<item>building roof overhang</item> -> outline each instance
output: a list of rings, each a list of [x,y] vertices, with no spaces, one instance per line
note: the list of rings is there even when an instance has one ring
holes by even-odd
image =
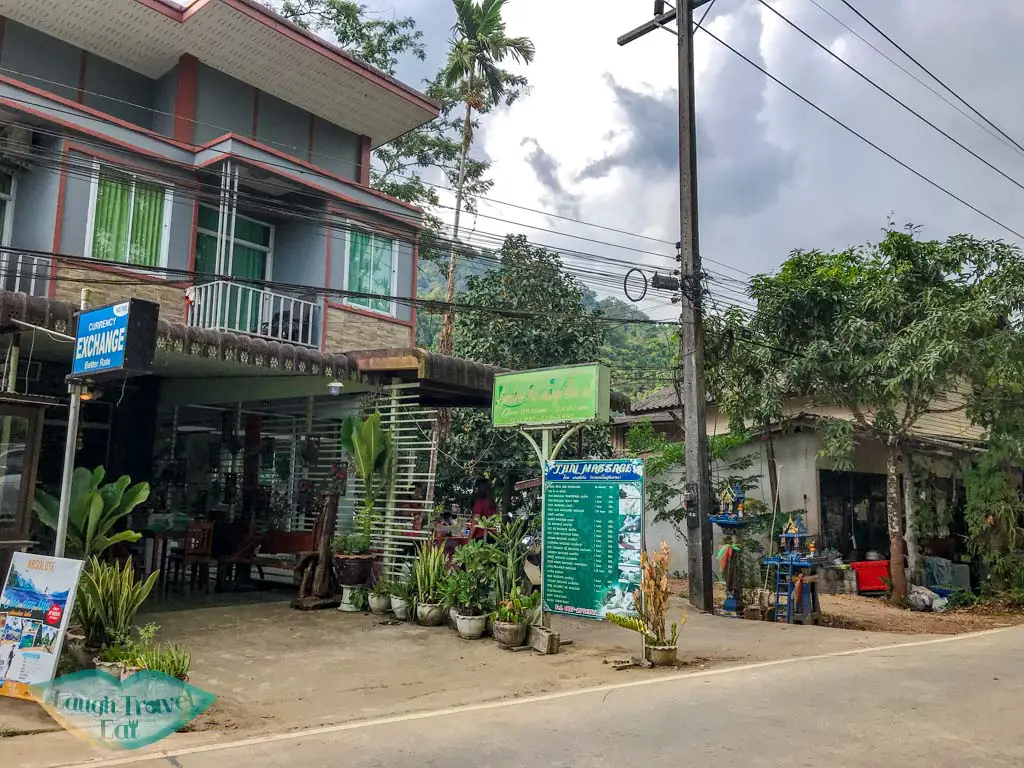
[[[159,78],[176,65],[182,55],[189,54],[213,68],[360,135],[369,136],[372,148],[379,146],[435,118],[440,111],[438,103],[316,35],[288,21],[254,0],[195,0],[181,4],[160,0],[78,0],[56,3],[52,0],[0,0],[0,15],[33,28],[153,78]]]
[[[233,374],[239,376],[247,374],[318,376],[333,378],[351,378],[357,373],[344,354],[325,354],[316,350],[228,332],[199,329],[162,320],[158,324],[156,373],[165,375],[186,369],[211,375]],[[75,308],[71,303],[0,290],[0,333],[21,332],[39,329],[66,336],[73,334]],[[46,342],[43,338],[38,345],[42,349]],[[70,364],[71,351],[68,347],[68,360]]]

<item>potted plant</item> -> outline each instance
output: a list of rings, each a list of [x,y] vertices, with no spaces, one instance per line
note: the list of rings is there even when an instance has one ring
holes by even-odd
[[[387,576],[382,574],[375,583],[370,593],[369,600],[370,611],[375,614],[388,614],[391,610],[391,585],[390,580]]]
[[[492,589],[490,580],[487,575],[467,570],[461,570],[452,574],[450,580],[456,612],[455,621],[459,636],[465,639],[479,639],[483,634],[487,624],[488,610],[493,604],[491,598]]]
[[[137,662],[142,669],[161,672],[184,682],[188,682],[191,660],[191,653],[186,647],[175,644],[147,648],[141,652],[137,658]]]
[[[456,628],[457,602],[457,593],[458,585],[456,580],[448,576],[444,581],[441,588],[439,602],[447,616],[448,623],[452,628]]]
[[[661,548],[650,557],[646,551],[641,552],[641,588],[633,594],[635,615],[625,616],[608,613],[607,618],[620,626],[638,632],[644,636],[646,657],[656,666],[674,666],[677,659],[677,642],[679,629],[685,622],[686,616],[682,615],[680,621],[671,623],[670,631],[666,632],[666,621],[670,593],[668,579],[670,552],[668,545],[662,541]]]
[[[508,595],[498,603],[497,607],[491,615],[492,621],[492,629],[495,640],[503,647],[518,647],[522,645],[526,637],[528,626],[528,620],[538,600],[538,595],[528,595],[522,592],[518,585],[512,585]]]
[[[390,585],[391,608],[395,618],[402,621],[411,620],[414,603],[413,591],[412,586],[407,578],[397,578],[391,580]]]
[[[154,572],[144,581],[137,581],[130,559],[122,566],[105,563],[93,556],[88,562],[81,578],[74,610],[75,622],[82,627],[87,647],[98,648],[124,644],[130,638],[135,615],[152,590],[160,572]]]
[[[120,680],[124,680],[145,667],[141,658],[144,653],[152,647],[152,640],[159,628],[156,624],[150,623],[136,629],[138,640],[133,639],[130,628],[117,630],[110,640],[99,652],[94,661],[96,669],[103,671]]]
[[[358,581],[347,581],[338,577],[342,585],[364,585],[370,574],[373,556],[369,554],[378,502],[386,493],[394,472],[394,452],[391,434],[381,426],[381,414],[377,411],[364,419],[352,415],[342,423],[340,438],[342,448],[352,456],[355,472],[361,482],[363,499],[355,514],[354,533],[362,537],[359,543],[365,542],[365,550],[357,555],[369,562],[353,566],[352,572],[346,572],[348,578],[363,577]],[[342,551],[337,559],[346,560],[356,555]],[[339,473],[334,473],[339,484],[344,482]]]
[[[438,626],[444,622],[444,609],[441,603],[443,586],[448,574],[444,550],[430,542],[426,542],[421,545],[416,559],[413,565],[413,581],[417,603],[416,613],[419,623],[425,626]]]
[[[131,486],[130,476],[124,475],[114,482],[104,484],[105,468],[99,467],[91,471],[80,467],[73,471],[66,539],[68,556],[84,558],[100,554],[112,545],[123,542],[136,543],[142,535],[132,530],[113,531],[114,526],[150,497],[150,485],[144,481]],[[56,531],[58,527],[59,499],[38,488],[34,496],[33,510],[44,525]]]
[[[371,542],[369,536],[359,532],[337,535],[332,543],[332,548],[335,554],[335,570],[338,582],[343,587],[361,587],[366,584],[372,570],[373,556],[370,552]]]

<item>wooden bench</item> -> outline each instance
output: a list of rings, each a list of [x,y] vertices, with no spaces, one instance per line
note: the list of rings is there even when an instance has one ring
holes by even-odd
[[[294,531],[270,530],[265,534],[249,537],[239,550],[224,560],[224,564],[233,567],[239,566],[256,567],[260,580],[265,580],[264,568],[269,567],[289,571],[295,571],[306,556],[314,552],[314,535],[312,531]],[[272,555],[285,555],[288,557],[272,557]]]
[[[259,571],[262,579],[263,575],[261,566],[279,568],[285,570],[294,571],[306,555],[316,552],[313,531],[293,531],[271,530],[264,534],[260,542],[254,562]],[[271,557],[271,555],[287,555],[288,559],[280,557]]]

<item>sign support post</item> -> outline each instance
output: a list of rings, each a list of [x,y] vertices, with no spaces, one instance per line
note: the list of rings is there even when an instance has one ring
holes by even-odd
[[[519,430],[534,449],[541,467],[541,531],[544,531],[544,502],[546,482],[545,477],[548,462],[555,460],[569,438],[578,432],[583,425],[578,424],[569,428],[552,449],[553,427],[546,427],[541,430],[541,445],[537,444],[536,440],[526,430]],[[541,615],[542,625],[546,628],[550,628],[550,616],[544,608],[545,589],[542,571],[540,590],[541,594]],[[542,536],[541,546],[543,549],[544,543]]]
[[[80,413],[82,388],[78,382],[71,382],[68,387],[70,400],[69,404],[68,423],[60,494],[58,522],[54,555],[59,558],[64,556],[66,538],[69,519],[71,490],[76,451]]]
[[[538,458],[541,472],[541,531],[545,525],[546,474],[550,463],[556,458],[568,440],[585,425],[607,423],[609,419],[610,399],[610,373],[608,367],[595,363],[555,368],[538,369],[495,375],[492,403],[492,426],[499,428],[513,428],[526,438]],[[546,607],[546,590],[543,563],[546,543],[542,532],[541,605],[541,621],[545,628],[550,627],[550,617]],[[565,433],[552,446],[555,429],[566,429]],[[540,432],[540,443],[529,431]]]

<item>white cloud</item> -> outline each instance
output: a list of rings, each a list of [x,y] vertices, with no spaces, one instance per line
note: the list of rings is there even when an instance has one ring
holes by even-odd
[[[494,199],[553,211],[559,202],[551,181],[555,178],[584,220],[675,242],[678,218],[674,124],[652,125],[642,117],[662,103],[661,117],[672,120],[665,106],[677,80],[674,37],[660,31],[620,49],[615,37],[650,17],[650,2],[513,0],[505,8],[508,31],[534,38],[538,58],[526,71],[534,90],[513,107],[486,118],[481,147],[493,161]],[[774,268],[792,248],[839,248],[876,238],[890,213],[923,226],[926,235],[940,237],[959,231],[1009,238],[1009,234],[905,171],[774,84],[699,32],[696,47],[698,117],[701,130],[701,249],[704,256],[750,272]],[[987,169],[847,70],[753,0],[717,0],[711,30],[852,127],[993,216],[1024,232],[1021,212],[1024,191]],[[1017,73],[1024,67],[1024,3],[987,1],[967,14],[958,0],[929,0],[926,15],[919,1],[894,0],[884,4],[860,4],[864,12],[1024,145]],[[1024,181],[1024,155],[981,130],[893,66],[807,0],[779,0],[773,5],[847,60],[1014,177]],[[667,263],[615,245],[671,254],[672,246],[584,227],[505,207],[484,204],[483,213],[613,243],[604,245],[481,219],[477,228],[490,232],[523,231],[534,240],[628,262]],[[836,0],[816,0],[909,69],[914,67]],[[424,0],[395,0],[398,13],[426,14]],[[583,171],[605,157],[617,158],[610,171],[581,179]],[[435,34],[427,43],[444,48],[444,37]],[[658,316],[670,316],[676,310],[663,307]],[[431,14],[431,29],[443,25]],[[428,0],[435,10],[443,1]]]

